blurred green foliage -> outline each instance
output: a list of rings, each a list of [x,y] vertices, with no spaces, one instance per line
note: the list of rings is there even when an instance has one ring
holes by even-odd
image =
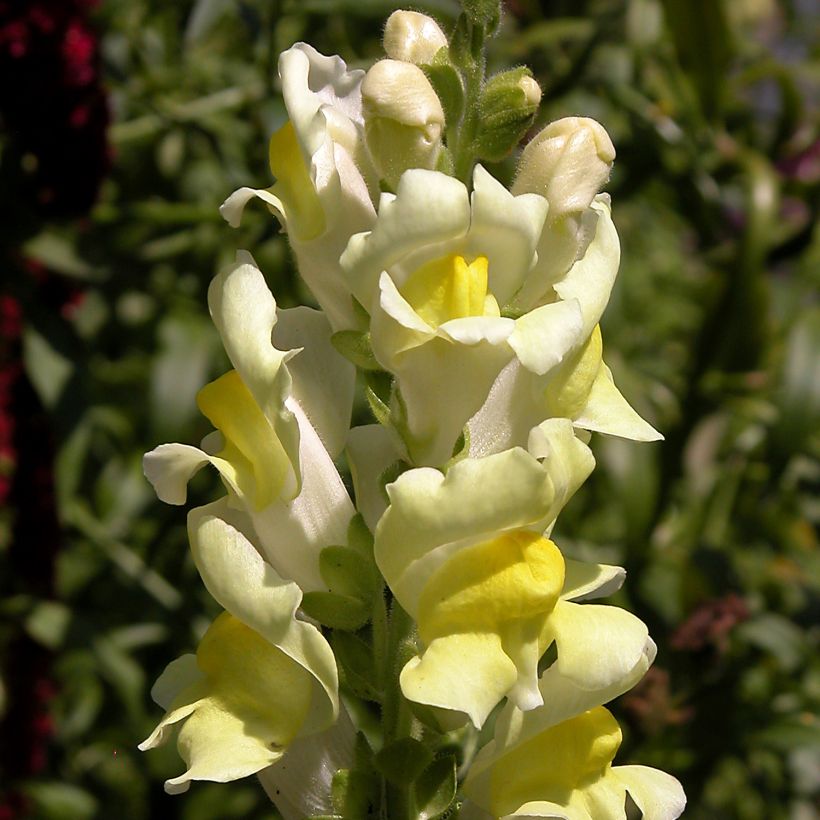
[[[820,112],[820,18],[811,0],[512,0],[490,54],[493,70],[528,64],[545,92],[538,123],[576,113],[602,121],[619,152],[609,189],[623,246],[622,272],[605,319],[606,357],[624,393],[667,437],[657,445],[595,439],[599,468],[559,521],[561,544],[581,557],[624,563],[631,575],[620,600],[647,621],[660,650],[654,672],[617,707],[626,729],[623,757],[662,768],[680,777],[689,796],[688,818],[820,818],[820,552],[817,534],[820,476]],[[375,0],[134,0],[108,1],[96,13],[113,116],[114,163],[97,205],[84,224],[48,225],[26,242],[24,253],[79,284],[86,296],[66,319],[31,308],[25,335],[26,367],[58,433],[57,495],[66,542],[58,557],[57,601],[20,593],[3,601],[0,624],[22,623],[30,636],[53,652],[55,728],[44,773],[24,785],[38,818],[276,818],[256,782],[196,785],[185,797],[165,797],[161,783],[181,768],[173,745],[142,755],[135,748],[160,717],[148,690],[165,663],[193,648],[214,610],[188,555],[182,511],[159,504],[141,474],[140,455],[162,441],[196,442],[208,429],[193,400],[198,388],[227,367],[205,309],[208,280],[241,247],[251,248],[281,305],[309,302],[274,220],[252,208],[238,233],[222,223],[216,207],[238,185],[268,185],[267,138],[285,119],[276,79],[277,54],[299,38],[362,67],[378,55],[381,25],[394,6]],[[459,8],[451,0],[412,4],[450,25]],[[210,498],[213,477],[202,475],[193,486],[194,502]],[[493,169],[509,180],[513,162]]]

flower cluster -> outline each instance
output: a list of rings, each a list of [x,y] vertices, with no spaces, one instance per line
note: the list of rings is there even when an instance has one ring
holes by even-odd
[[[647,819],[679,817],[686,800],[675,778],[643,766],[612,766],[622,734],[604,704],[635,685],[652,663],[656,649],[640,619],[618,607],[592,603],[621,587],[624,569],[572,560],[549,538],[557,516],[595,466],[588,439],[593,431],[646,442],[661,437],[621,396],[604,361],[599,323],[619,268],[619,244],[604,186],[615,152],[600,124],[574,116],[548,125],[523,150],[511,190],[481,165],[510,152],[534,121],[541,92],[523,68],[483,78],[483,39],[498,17],[467,5],[449,40],[431,17],[396,11],[386,23],[384,58],[365,74],[300,42],[281,55],[279,67],[288,120],[270,141],[271,188],[237,190],[221,209],[235,227],[250,200],[261,199],[285,229],[300,272],[321,309],[280,310],[248,253],[211,283],[208,306],[234,369],[200,390],[198,405],[215,429],[199,446],[164,444],[145,456],[145,471],[162,501],[184,504],[188,479],[206,464],[218,470],[226,495],[187,516],[191,549],[204,583],[225,612],[212,623],[197,651],[170,664],[152,692],[167,713],[143,747],[158,745],[173,731],[188,769],[165,786],[179,792],[198,779],[225,781],[258,772],[283,816],[390,817],[489,817],[624,818],[627,791]],[[363,383],[376,423],[349,428],[357,375]],[[352,476],[355,504],[335,465],[344,452]]]

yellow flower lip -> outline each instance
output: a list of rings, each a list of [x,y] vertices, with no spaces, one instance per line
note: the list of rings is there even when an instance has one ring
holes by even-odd
[[[491,790],[494,815],[500,817],[516,811],[519,807],[528,803],[546,800],[562,804],[574,789],[582,789],[606,776],[622,740],[620,727],[609,711],[599,706],[549,728],[519,746],[496,762],[493,772]]]
[[[237,371],[232,370],[199,390],[197,402],[201,411],[221,433],[226,443],[218,455],[231,478],[234,485],[253,502],[254,508],[259,512],[278,498],[286,480],[289,461],[282,444]]]
[[[499,632],[510,622],[548,617],[558,600],[564,584],[565,566],[560,551],[553,543],[534,532],[522,530],[502,534],[498,537],[458,552],[433,575],[425,586],[419,602],[419,621],[420,637],[426,642],[448,634],[477,631]]]
[[[435,329],[449,320],[490,315],[498,317],[500,313],[495,299],[488,291],[488,258],[481,255],[468,262],[463,255],[451,254],[428,262],[413,272],[400,289],[402,295],[421,318]]]

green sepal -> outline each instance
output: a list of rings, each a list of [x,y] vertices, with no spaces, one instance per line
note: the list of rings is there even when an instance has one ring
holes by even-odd
[[[485,35],[485,26],[475,22],[467,13],[462,13],[459,17],[450,40],[449,51],[452,60],[459,68],[469,71],[473,70],[476,66],[482,64]]]
[[[484,28],[488,36],[493,34],[499,25],[502,8],[500,0],[461,0],[461,5],[464,13],[473,25],[480,26]]]
[[[346,820],[364,820],[377,817],[380,803],[380,789],[378,779],[374,774],[353,770],[343,769],[336,772],[333,778],[331,786],[331,798],[334,811]]]
[[[464,112],[465,98],[464,85],[460,74],[450,61],[448,50],[443,47],[434,59],[433,63],[421,67],[429,80],[441,103],[445,116],[445,120],[447,127],[455,126],[460,120]]]
[[[520,83],[523,78],[532,76],[528,68],[516,68],[496,75],[486,83],[479,100],[479,120],[475,143],[475,152],[479,158],[490,161],[500,161],[515,148],[533,123],[538,105],[528,102],[525,91],[521,87]]]
[[[322,578],[333,593],[369,601],[381,587],[381,579],[372,559],[356,550],[345,546],[328,546],[321,551],[319,558],[319,567]]]
[[[371,648],[364,640],[349,632],[336,631],[331,634],[330,641],[340,669],[342,681],[357,698],[380,703],[382,699],[381,693],[373,682],[376,678],[375,664]]]
[[[373,536],[366,524],[362,515],[358,513],[351,519],[347,532],[348,544],[350,548],[359,552],[364,555],[372,556],[374,541]]]
[[[391,420],[390,403],[390,396],[392,389],[392,377],[384,371],[365,371],[365,394],[371,410],[378,423],[384,426],[388,426]]]
[[[355,631],[365,625],[370,617],[370,609],[366,602],[358,598],[333,592],[317,591],[312,591],[304,594],[301,605],[302,610],[310,617],[327,627],[349,631]]]
[[[378,769],[388,781],[399,787],[411,785],[433,761],[433,754],[422,742],[410,737],[402,737],[388,744],[376,755],[375,762]]]
[[[463,459],[469,456],[470,446],[470,439],[469,428],[465,426],[455,444],[453,450],[453,454],[444,467],[444,472]]]
[[[331,341],[335,349],[358,368],[369,371],[382,370],[372,351],[369,331],[343,330],[335,333],[331,336]]]
[[[437,818],[449,809],[456,795],[457,787],[457,770],[455,756],[448,755],[431,762],[415,781],[412,789],[418,820],[431,820]]]

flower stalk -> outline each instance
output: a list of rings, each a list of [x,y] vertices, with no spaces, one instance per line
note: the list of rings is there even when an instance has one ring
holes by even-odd
[[[509,190],[482,165],[512,152],[535,118],[541,90],[526,68],[486,77],[485,43],[500,23],[500,6],[487,0],[468,0],[449,40],[433,20],[415,12],[395,11],[385,28],[385,58],[364,74],[301,43],[281,55],[280,70],[289,120],[271,141],[272,188],[235,191],[221,211],[236,226],[248,201],[261,198],[287,231],[299,270],[321,309],[280,310],[249,253],[212,283],[208,304],[234,369],[200,391],[199,406],[216,428],[199,446],[162,445],[145,456],[145,471],[162,501],[183,504],[188,480],[205,465],[218,470],[226,495],[189,513],[189,538],[197,569],[223,610],[195,653],[172,662],[155,687],[155,698],[167,711],[145,749],[175,736],[188,770],[165,783],[167,791],[183,791],[196,779],[228,780],[257,773],[285,816],[343,820],[548,817],[576,820],[623,820],[628,792],[648,820],[675,820],[686,802],[677,780],[651,768],[613,765],[621,730],[604,705],[639,682],[656,652],[644,623],[624,609],[592,602],[619,589],[626,573],[619,567],[572,560],[551,537],[556,518],[596,465],[589,443],[593,432],[647,442],[661,437],[621,396],[606,365],[599,323],[619,268],[620,248],[604,186],[615,153],[602,126],[579,117],[552,123],[523,152],[515,185]],[[349,427],[357,374],[365,384],[374,423]],[[351,470],[352,498],[336,467],[343,456]]]

